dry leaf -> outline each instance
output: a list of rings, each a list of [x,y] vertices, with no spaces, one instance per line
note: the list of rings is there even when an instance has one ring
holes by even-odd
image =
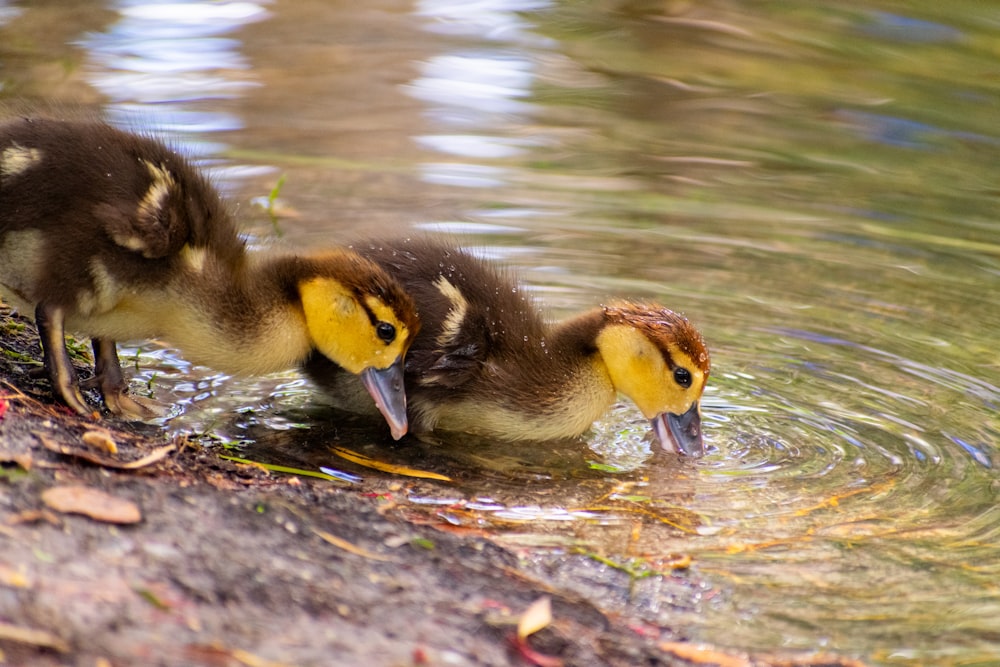
[[[345,459],[359,465],[381,471],[417,478],[432,479],[451,482],[451,478],[441,474],[432,472],[419,470],[392,464],[376,460],[347,449],[338,447],[334,448],[330,448],[332,452]]]
[[[284,663],[275,662],[260,657],[240,649],[229,649],[216,644],[210,645],[202,645],[188,644],[185,651],[191,659],[199,664],[222,664],[231,665],[233,660],[247,667],[289,667]]]
[[[110,433],[104,430],[91,430],[84,433],[81,438],[84,443],[90,446],[101,450],[113,455],[118,453],[117,445]]]
[[[176,449],[176,445],[172,444],[157,448],[147,455],[136,460],[124,462],[80,448],[58,444],[45,434],[34,430],[33,433],[46,449],[64,455],[77,457],[94,464],[113,469],[130,470],[140,469],[162,460],[168,454]]]
[[[56,526],[61,525],[61,519],[51,512],[45,509],[35,509],[31,510],[25,510],[8,516],[7,521],[8,525],[13,525],[34,523],[40,521],[45,521]]]
[[[54,650],[63,653],[68,652],[70,648],[66,642],[50,632],[17,626],[6,623],[0,623],[0,640],[16,642]]]
[[[551,605],[551,599],[547,596],[543,596],[530,605],[518,622],[517,634],[518,638],[522,641],[532,634],[548,626],[552,622]]]
[[[16,570],[5,565],[0,564],[0,584],[17,588],[27,588],[31,586],[31,582],[22,569]]]
[[[712,665],[714,667],[752,667],[752,662],[746,658],[736,655],[725,653],[716,649],[699,646],[683,642],[659,642],[660,649],[673,655],[682,660],[696,664]]]
[[[30,453],[11,453],[0,451],[0,462],[8,463],[6,462],[14,463],[26,471],[30,471],[33,464],[33,459]]]
[[[49,507],[59,512],[81,514],[99,521],[122,524],[138,523],[141,519],[141,514],[137,505],[132,501],[116,497],[94,488],[76,485],[51,487],[42,493],[42,501]]]

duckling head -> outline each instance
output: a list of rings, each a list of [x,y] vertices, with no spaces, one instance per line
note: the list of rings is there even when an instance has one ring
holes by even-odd
[[[604,307],[605,325],[597,336],[597,347],[607,367],[615,389],[632,400],[651,423],[655,435],[663,449],[700,457],[705,451],[701,430],[700,399],[709,376],[710,366],[709,354],[700,334],[687,319],[665,308],[643,304],[623,303]]]
[[[413,302],[397,281],[375,264],[346,250],[312,258],[313,268],[297,285],[309,334],[316,350],[349,372],[360,376],[364,385],[389,425],[394,439],[400,439],[408,430],[403,374],[404,356],[420,326]]]

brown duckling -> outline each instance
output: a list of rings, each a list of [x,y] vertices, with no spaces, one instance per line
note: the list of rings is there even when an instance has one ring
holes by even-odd
[[[618,392],[633,400],[651,424],[663,449],[697,456],[703,453],[700,401],[710,370],[709,354],[698,331],[685,318],[657,305],[617,301],[554,325],[546,324],[533,302],[506,272],[450,245],[423,239],[364,242],[351,247],[397,277],[416,302],[422,326],[411,347],[404,367],[412,431],[466,432],[508,441],[560,439],[580,436],[612,406]],[[364,413],[355,382],[315,354],[305,368],[312,380],[330,392],[336,406]]]
[[[412,299],[383,268],[345,248],[302,255],[249,252],[214,188],[179,154],[151,138],[126,133],[99,122],[26,118],[0,125],[0,293],[12,305],[36,317],[44,354],[44,365],[57,397],[81,415],[93,412],[82,397],[65,345],[65,330],[91,337],[95,356],[95,383],[111,413],[142,418],[151,416],[149,409],[127,395],[114,341],[158,337],[178,348],[188,360],[232,374],[264,374],[296,367],[314,353],[349,373],[358,375],[398,439],[408,428],[402,378],[402,359],[419,327]]]

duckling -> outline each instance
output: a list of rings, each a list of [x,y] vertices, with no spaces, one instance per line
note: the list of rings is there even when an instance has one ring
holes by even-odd
[[[25,118],[0,125],[0,293],[11,305],[36,318],[43,350],[44,367],[57,397],[80,415],[93,413],[83,398],[64,343],[66,330],[92,338],[95,361],[94,379],[110,412],[124,417],[149,418],[150,409],[127,395],[114,341],[159,338],[178,348],[188,360],[231,374],[264,374],[297,367],[314,352],[362,381],[397,439],[408,431],[401,362],[419,326],[413,303],[400,284],[375,263],[343,247],[301,255],[248,251],[214,187],[177,153],[152,138],[121,131],[100,122]]]
[[[650,421],[657,440],[664,449],[698,457],[704,450],[699,402],[710,373],[709,354],[700,334],[686,318],[658,305],[620,301],[590,310],[556,325],[548,325],[523,289],[504,271],[450,245],[424,238],[360,243],[351,247],[396,276],[415,300],[423,326],[410,348],[405,364],[405,383],[410,409],[411,430],[416,433],[432,431],[465,432],[507,441],[537,441],[578,437],[612,406],[618,392],[630,398]],[[334,397],[334,406],[360,412],[364,410],[350,379],[315,354],[305,366],[307,374]]]

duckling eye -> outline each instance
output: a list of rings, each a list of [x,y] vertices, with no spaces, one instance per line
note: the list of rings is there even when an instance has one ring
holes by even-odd
[[[692,375],[686,368],[679,367],[674,370],[673,376],[676,383],[685,388],[690,387],[692,382]]]
[[[396,328],[391,324],[380,320],[375,326],[377,337],[387,343],[391,343],[396,337]]]

